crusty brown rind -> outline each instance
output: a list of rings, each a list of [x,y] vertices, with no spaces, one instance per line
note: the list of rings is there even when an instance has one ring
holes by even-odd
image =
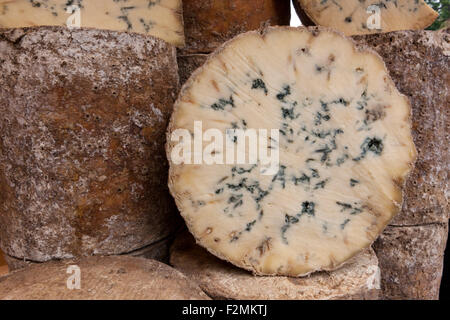
[[[54,261],[31,266],[29,268],[13,272],[0,279],[0,300],[7,300],[209,300],[208,296],[193,282],[180,272],[162,263],[149,259],[121,256],[123,257],[92,257],[75,260]],[[66,283],[71,282],[69,277],[75,275],[73,271],[68,273],[68,266],[78,266],[80,271],[80,289],[69,290]]]
[[[135,250],[129,253],[123,254],[124,256],[137,257],[159,261],[165,263],[169,263],[169,252],[170,246],[173,241],[173,237],[170,237],[159,241],[146,247]],[[20,259],[6,255],[5,258],[9,271],[14,271],[28,267],[35,264],[40,264],[44,262],[39,262],[21,259]]]
[[[9,272],[9,269],[3,253],[0,249],[0,278]]]
[[[448,177],[450,158],[449,147],[449,113],[450,53],[449,48],[450,42],[449,29],[440,31],[402,31],[376,35],[358,36],[353,38],[358,44],[371,47],[382,56],[399,91],[408,96],[412,104],[412,130],[414,141],[418,151],[416,165],[406,182],[402,211],[391,223],[374,247],[376,249],[382,271],[383,296],[387,299],[434,299],[438,298],[443,262],[443,255],[448,234],[442,230],[447,228],[449,216],[448,190]],[[424,242],[419,244],[418,238]]]
[[[2,277],[10,272],[9,271],[9,270],[7,265],[4,265],[0,266],[0,280],[1,282],[1,277]]]
[[[59,26],[0,30],[0,245],[6,254],[21,259],[40,261],[88,255],[106,255],[127,253],[168,237],[177,227],[179,220],[175,207],[166,187],[167,165],[164,155],[165,131],[179,87],[175,48],[162,40],[150,36],[92,29],[67,29]]]
[[[263,25],[289,25],[290,21],[290,0],[256,0],[252,1],[242,0],[221,1],[219,0],[207,1],[185,0],[183,3],[184,24],[186,37],[186,46],[182,48],[178,49],[178,65],[179,69],[180,83],[184,84],[193,72],[203,64],[206,60],[208,55],[224,43],[240,33],[258,29]]]
[[[284,277],[268,277],[254,276],[249,273],[215,257],[199,246],[195,244],[193,237],[186,232],[177,237],[171,249],[171,264],[194,281],[211,297],[215,299],[250,300],[323,300],[327,299],[338,300],[376,300],[379,296],[379,278],[378,261],[372,249],[367,250],[351,260],[348,264],[333,272],[320,272],[303,279]]]
[[[3,265],[7,264],[6,263],[5,259],[4,258],[4,254],[1,250],[0,248],[0,266]]]
[[[183,0],[183,16],[186,42],[186,46],[182,50],[184,54],[191,53],[210,53],[226,41],[231,39],[241,33],[258,29],[262,23],[266,23],[270,25],[289,25],[290,21],[290,0],[227,0],[229,1],[217,0],[202,1],[194,0]]]
[[[173,241],[173,237],[171,236],[155,243],[140,249],[131,252],[126,254],[127,256],[138,257],[155,260],[165,263],[169,263],[169,250],[171,245]]]
[[[8,268],[11,272],[14,271],[25,268],[31,265],[36,264],[36,262],[34,262],[27,260],[19,259],[6,255],[5,254],[5,258]]]
[[[438,300],[443,268],[444,252],[446,247],[448,232],[448,224],[429,224],[418,226],[388,226],[374,245],[379,261],[379,265],[381,270],[382,298],[392,300],[416,299],[421,300]]]
[[[353,38],[359,45],[365,47],[369,46],[381,56],[385,62],[390,75],[399,91],[410,98],[412,109],[412,129],[413,137],[418,153],[415,169],[411,173],[405,187],[405,198],[402,213],[398,215],[392,223],[396,225],[414,225],[438,222],[445,222],[449,219],[448,188],[448,178],[450,155],[448,148],[450,141],[448,133],[449,123],[449,114],[450,52],[447,53],[450,42],[449,30],[437,31],[402,31],[376,35],[357,36]]]
[[[208,54],[183,54],[180,50],[177,56],[180,80],[180,84],[184,84],[189,78],[193,72],[204,64],[208,57]]]
[[[316,26],[314,27],[264,26],[261,29],[247,32],[239,35],[232,39],[225,42],[212,53],[208,57],[201,67],[197,68],[191,75],[189,79],[182,85],[180,92],[174,106],[172,115],[166,133],[166,155],[169,162],[169,174],[168,183],[169,189],[181,214],[185,220],[188,230],[191,231],[190,221],[183,216],[183,212],[181,208],[181,202],[178,198],[180,197],[173,188],[174,181],[177,177],[175,170],[175,166],[172,162],[170,153],[171,149],[170,141],[171,133],[175,130],[174,123],[177,116],[178,108],[187,93],[196,82],[196,78],[200,76],[204,69],[208,67],[208,63],[221,53],[226,47],[236,40],[253,34],[263,37],[269,33],[284,30],[290,30],[298,32],[308,32],[316,36],[321,32],[329,32],[353,42],[355,51],[362,52],[373,55],[383,63],[387,75],[388,73],[387,68],[380,55],[366,44],[361,44],[358,46],[354,39],[345,36],[340,32],[336,30],[324,27]],[[413,148],[413,156],[411,161],[408,166],[409,168],[404,179],[398,181],[397,184],[400,201],[394,203],[395,212],[392,212],[391,219],[383,228],[378,231],[378,235],[382,233],[384,229],[401,210],[403,202],[403,191],[406,183],[406,179],[414,168],[417,155],[417,151],[411,137],[411,141],[404,141]],[[252,272],[256,275],[263,275],[274,276],[277,274],[262,274],[255,271],[253,267],[244,263],[238,264],[229,260],[222,254],[210,248],[204,248],[214,255],[237,266]],[[300,277],[307,276],[314,272],[323,271],[333,271],[345,265],[348,260],[330,267],[324,267],[320,269],[313,270],[307,273],[291,275],[289,276]],[[411,111],[410,110],[408,119],[405,120],[409,128],[412,128]],[[359,253],[369,248],[376,239],[374,241],[349,258],[350,259]],[[405,95],[400,93],[404,98],[410,109],[411,109],[411,104],[409,100]],[[393,81],[388,75],[386,81],[396,87]],[[195,238],[196,243],[200,245],[200,240]]]

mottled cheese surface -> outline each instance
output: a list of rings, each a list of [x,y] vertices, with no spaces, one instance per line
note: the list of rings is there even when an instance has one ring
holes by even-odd
[[[62,0],[0,0],[0,27],[11,28],[38,26],[65,26],[70,17],[70,25],[76,25],[75,8],[79,8],[80,27],[86,27],[118,31],[126,31],[152,35],[178,46],[184,45],[184,35],[182,19],[182,0]]]
[[[170,161],[169,186],[180,211],[197,242],[214,254],[256,274],[301,276],[317,270],[332,270],[372,243],[401,206],[403,181],[411,168],[416,152],[411,138],[409,101],[394,86],[380,57],[372,52],[358,51],[351,41],[334,32],[319,28],[299,28],[277,27],[260,32],[250,32],[237,37],[215,52],[202,68],[196,71],[185,85],[175,106],[168,132],[167,153]],[[194,136],[194,121],[202,121],[202,131],[214,128],[224,133],[231,128],[279,130],[279,166],[274,175],[262,175],[261,164],[177,164],[172,161],[172,151],[185,142],[171,141],[172,134],[178,129],[186,129]],[[208,150],[217,153],[221,150]]]
[[[435,11],[422,0],[293,0],[297,1],[301,8],[313,22],[321,26],[332,27],[342,32],[347,35],[353,35],[395,31],[400,30],[423,29],[432,24],[439,14]]]

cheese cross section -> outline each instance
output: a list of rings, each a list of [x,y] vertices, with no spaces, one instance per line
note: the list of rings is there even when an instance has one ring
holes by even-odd
[[[422,0],[293,0],[297,2],[297,11],[303,10],[310,19],[317,25],[331,27],[336,29],[342,32],[346,35],[353,35],[395,31],[400,30],[423,29],[432,24],[439,14],[435,11]],[[379,25],[376,23],[379,17]]]
[[[118,31],[127,31],[156,36],[172,44],[179,46],[184,46],[184,35],[182,19],[182,0],[74,0],[70,1],[64,0],[0,0],[0,27],[7,28],[15,28],[37,26],[66,26],[69,18],[69,24],[77,26],[75,15],[79,13],[80,27],[94,28]],[[79,8],[78,12],[73,8]]]
[[[197,242],[217,256],[256,274],[301,276],[317,270],[332,270],[373,242],[401,206],[403,181],[410,170],[416,154],[410,127],[410,106],[407,98],[397,91],[380,57],[376,53],[356,49],[353,42],[334,32],[318,28],[300,28],[278,27],[243,34],[230,41],[212,55],[202,68],[198,69],[184,86],[175,105],[168,131],[167,154],[170,162],[169,187],[180,211]],[[189,139],[172,140],[172,134],[184,129],[194,135],[194,121],[202,121],[202,130],[218,129],[226,139],[236,141],[226,134],[227,129],[235,128],[279,130],[279,168],[274,175],[261,175],[261,164],[176,164],[171,157],[182,147],[194,149]],[[204,143],[204,152],[210,143]]]

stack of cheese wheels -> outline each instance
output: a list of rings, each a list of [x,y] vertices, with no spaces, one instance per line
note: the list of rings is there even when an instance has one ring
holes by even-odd
[[[227,1],[165,0],[75,0],[0,1],[0,250],[0,299],[246,299],[437,299],[448,231],[446,116],[448,55],[444,33],[402,32],[374,35],[399,30],[420,30],[432,24],[439,15],[422,0],[292,0],[303,24],[328,27],[307,28],[269,27],[290,24],[290,0],[231,0]],[[166,186],[168,178],[170,191],[192,235],[180,234],[172,248],[170,262],[178,271],[153,259],[168,262],[170,242],[182,224]],[[81,290],[69,290],[78,280],[77,269],[83,273]],[[388,63],[389,73],[379,55],[367,48],[372,46]],[[403,92],[411,98],[414,120],[410,122],[411,106]],[[413,137],[418,147],[417,167],[413,169],[416,153]],[[353,35],[359,46],[340,34]],[[180,80],[185,84],[176,103]]]
[[[169,186],[183,217],[198,243],[217,256],[256,274],[300,276],[319,270],[333,270],[371,244],[401,207],[403,183],[413,164],[416,153],[411,134],[410,121],[410,106],[407,98],[398,92],[379,56],[369,50],[358,50],[352,42],[335,32],[317,28],[300,28],[278,27],[243,34],[228,42],[211,56],[204,66],[196,71],[184,86],[175,106],[168,132],[167,154],[170,162]],[[249,144],[244,145],[245,163],[228,162],[228,152],[244,142],[230,129],[241,129],[245,135],[250,128],[259,138],[258,149],[271,147],[276,166],[268,168],[262,156],[249,164],[249,153],[257,154]],[[198,161],[200,155],[212,158],[211,162]],[[197,142],[205,138],[204,149]],[[256,133],[265,129],[268,134]],[[279,136],[271,136],[274,129]]]
[[[129,300],[209,300],[208,296],[194,283],[186,278],[183,274],[164,264],[153,260],[129,257],[92,257],[76,260],[67,260],[36,265],[20,271],[14,272],[0,279],[0,300],[120,300],[124,299]]]
[[[225,1],[221,0],[200,1],[196,0],[183,0],[183,7],[184,29],[186,40],[186,46],[179,51],[179,58],[178,58],[180,77],[182,84],[188,79],[192,72],[204,63],[208,55],[226,41],[243,32],[259,29],[262,24],[277,25],[289,25],[290,21],[290,0],[229,0]]]
[[[304,25],[308,26],[315,25],[330,27],[338,30],[347,35],[354,35],[369,34],[402,30],[410,30],[423,29],[432,24],[438,16],[436,12],[422,0],[394,0],[396,1],[385,0],[293,0],[294,5]]]
[[[166,186],[168,166],[164,153],[165,131],[179,87],[175,47],[163,40],[148,35],[91,29],[70,29],[63,27],[37,27],[20,29],[4,29],[0,31],[0,190],[0,244],[4,252],[13,258],[38,262],[87,255],[107,255],[128,253],[170,237],[181,221]]]

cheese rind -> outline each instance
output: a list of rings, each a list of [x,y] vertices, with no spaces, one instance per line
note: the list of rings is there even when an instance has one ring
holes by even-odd
[[[76,6],[80,8],[80,27],[85,27],[119,31],[126,31],[152,35],[163,39],[168,42],[178,46],[184,46],[184,35],[182,19],[182,5],[181,0],[79,0],[72,1],[61,0],[0,0],[0,27],[7,28],[14,28],[38,26],[66,26],[67,21],[74,11],[69,8]]]
[[[149,259],[167,263],[169,259],[169,247],[174,238],[169,238],[158,242],[137,250],[127,253],[121,254],[121,256],[125,256],[141,258]],[[21,269],[37,264],[41,264],[43,262],[37,262],[24,259],[18,259],[11,256],[5,255],[6,267],[10,272]]]
[[[413,137],[418,151],[416,166],[407,179],[405,186],[402,212],[398,214],[374,245],[380,263],[384,299],[437,299],[439,295],[444,254],[450,210],[448,201],[449,187],[448,175],[450,162],[450,154],[448,150],[450,139],[448,133],[450,92],[447,88],[450,71],[450,54],[448,50],[448,30],[434,31],[401,31],[384,34],[370,35],[353,37],[355,41],[363,46],[369,46],[382,56],[399,91],[408,96],[411,100]]]
[[[182,54],[178,54],[177,57],[178,68],[179,70],[180,83],[183,84],[188,80],[191,75],[197,68],[201,67],[206,60],[207,60],[208,56],[207,54],[188,54],[184,55]]]
[[[206,1],[192,0],[183,0],[183,16],[186,39],[186,46],[183,51],[185,53],[210,53],[226,41],[241,33],[258,29],[264,23],[271,25],[289,25],[290,21],[290,0],[229,0],[225,1],[221,0],[210,0]]]
[[[0,246],[4,253],[19,259],[40,262],[79,256],[123,254],[145,247],[170,237],[182,222],[166,186],[168,167],[165,157],[164,140],[167,126],[179,87],[175,48],[164,40],[141,34],[91,29],[69,29],[62,27],[35,27],[22,29],[0,30]]]
[[[0,300],[6,300],[211,300],[193,281],[178,271],[163,263],[148,259],[132,257],[116,256],[108,257],[93,257],[50,262],[34,265],[26,269],[13,272],[0,278]],[[80,288],[75,286],[80,282]]]
[[[432,224],[413,226],[388,226],[381,236],[374,244],[374,248],[380,261],[382,292],[383,299],[392,300],[438,300],[441,282],[444,266],[444,254],[447,242],[448,232],[448,224],[436,223]]]
[[[411,167],[416,154],[410,131],[410,108],[408,100],[397,91],[387,73],[383,62],[375,53],[357,50],[352,42],[334,32],[319,28],[298,28],[279,27],[244,34],[227,43],[213,54],[202,68],[198,69],[184,86],[175,106],[168,132],[167,154],[170,162],[169,187],[190,230],[200,244],[217,256],[258,274],[301,276],[317,270],[332,270],[371,244],[399,209],[402,201],[402,184]],[[171,141],[171,133],[178,129],[185,129],[194,134],[194,121],[202,121],[204,131],[213,128],[225,133],[229,128],[279,129],[280,164],[275,176],[260,175],[261,165],[185,164],[177,165],[171,160],[172,152],[185,142]]]
[[[374,33],[395,31],[400,30],[423,29],[432,24],[439,14],[435,11],[422,0],[356,0],[295,0],[295,7],[300,17],[308,17],[317,25],[335,28],[347,35],[369,34]],[[373,5],[379,7],[380,26],[375,25]],[[310,19],[303,19],[304,24],[309,25]]]
[[[181,272],[197,283],[204,292],[214,299],[223,300],[363,300],[375,300],[379,298],[380,288],[380,272],[376,255],[371,248],[365,250],[350,260],[341,268],[333,272],[318,272],[309,277],[297,279],[283,276],[273,277],[255,277],[250,273],[218,259],[196,244],[191,236],[186,233],[180,234],[175,240],[171,248],[170,262],[173,267]]]

